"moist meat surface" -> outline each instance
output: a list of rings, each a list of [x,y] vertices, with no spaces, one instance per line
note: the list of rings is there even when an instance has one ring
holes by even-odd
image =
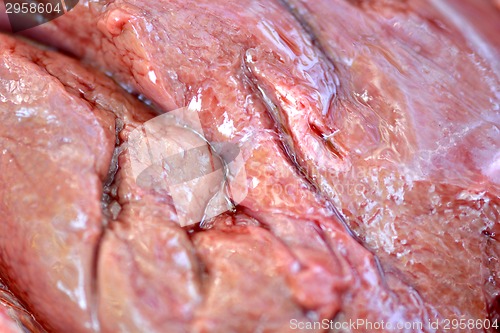
[[[5,333],[22,333],[26,332],[35,333],[46,333],[46,332],[14,295],[8,290],[0,279],[0,332]]]
[[[36,316],[45,317],[50,315],[60,319],[49,328],[60,329],[91,323],[90,305],[92,272],[88,270],[91,266],[101,230],[101,181],[106,175],[114,144],[114,117],[110,114],[80,97],[79,65],[73,60],[62,62],[59,56],[39,50],[6,36],[1,36],[1,84],[0,88],[1,110],[0,132],[2,152],[0,159],[1,172],[0,179],[1,215],[0,254],[2,273],[12,291],[31,307]],[[95,80],[93,75],[85,71],[89,85]],[[56,76],[65,77],[61,82]]]
[[[324,119],[324,124],[338,130],[332,141],[346,152],[344,158],[327,160],[304,146],[300,130],[292,123],[290,131],[297,133],[295,144],[304,148],[303,166],[321,166],[316,170],[318,187],[336,199],[351,227],[380,258],[386,271],[404,275],[404,281],[415,287],[426,302],[434,304],[444,318],[454,318],[462,315],[468,318],[480,318],[488,316],[498,294],[498,286],[494,281],[498,267],[496,263],[499,246],[492,232],[500,218],[500,178],[499,160],[500,38],[490,32],[500,29],[498,13],[485,2],[420,1],[404,2],[389,1],[383,2],[359,1],[353,6],[341,0],[333,7],[329,1],[308,2],[291,0],[289,4],[316,36],[330,58],[337,64],[345,83],[339,94],[339,102]],[[288,105],[279,102],[285,113]],[[374,36],[376,31],[382,31],[382,37]],[[358,20],[349,19],[358,15]]]
[[[132,174],[128,136],[132,130],[154,116],[145,107],[125,94],[108,79],[55,52],[42,50],[7,36],[2,36],[2,124],[3,156],[2,224],[10,229],[0,241],[2,274],[11,288],[49,331],[62,332],[120,331],[183,332],[199,331],[254,332],[263,329],[273,332],[289,331],[291,318],[302,322],[332,318],[341,308],[347,317],[388,318],[395,315],[400,320],[423,320],[425,312],[413,290],[403,286],[397,296],[384,285],[373,256],[350,236],[325,200],[317,196],[286,155],[260,97],[244,82],[239,89],[250,109],[237,109],[232,113],[244,120],[242,133],[231,140],[239,145],[246,162],[248,195],[234,213],[218,216],[209,230],[187,230],[180,227],[169,195],[139,186]],[[201,120],[210,136],[208,124],[215,121],[210,110],[199,110]],[[118,152],[118,170],[112,167],[113,152]],[[281,192],[273,192],[278,184]],[[103,187],[106,200],[102,203]]]
[[[256,1],[161,1],[154,3],[119,1],[85,1],[63,17],[28,32],[32,37],[68,51],[107,72],[131,92],[139,93],[163,112],[194,104],[207,140],[236,144],[243,154],[249,193],[233,212],[216,217],[210,230],[180,228],[171,197],[159,191],[139,187],[133,175],[127,146],[130,131],[153,117],[150,111],[122,93],[110,81],[54,53],[36,50],[5,37],[2,49],[19,68],[32,67],[41,83],[51,79],[63,94],[43,91],[43,101],[70,95],[73,105],[87,104],[87,111],[75,114],[48,102],[41,108],[75,127],[72,142],[86,142],[64,154],[42,141],[43,156],[31,154],[31,143],[4,141],[30,171],[29,163],[48,167],[36,169],[47,181],[33,191],[40,196],[49,188],[68,186],[68,195],[57,196],[61,202],[48,204],[48,208],[81,207],[87,217],[85,236],[66,226],[77,217],[58,218],[58,211],[45,211],[46,220],[33,225],[24,198],[28,185],[13,198],[4,185],[4,211],[17,243],[3,239],[3,274],[39,319],[55,330],[67,327],[47,307],[45,297],[59,299],[68,315],[82,317],[80,331],[116,331],[223,332],[289,331],[291,318],[306,321],[328,318],[410,322],[449,318],[499,318],[498,242],[499,200],[500,42],[495,33],[499,14],[488,1],[455,3],[448,1],[294,1],[261,3]],[[3,86],[10,101],[3,107],[4,133],[41,131],[40,127],[29,127],[17,116],[31,100],[16,102],[7,80]],[[98,199],[116,143],[119,169],[104,191],[121,210],[116,216],[101,216]],[[40,232],[48,259],[32,248],[35,266],[27,273],[26,265],[13,265],[19,246]],[[62,264],[55,276],[35,281],[47,289],[34,294],[20,276],[28,277],[52,266],[55,259]],[[383,276],[372,254],[357,243],[344,227],[343,221],[380,260]],[[12,75],[28,80],[27,72],[5,65],[2,77]],[[79,287],[64,285],[74,271],[82,271]],[[46,241],[62,231],[68,235],[59,247]],[[53,58],[70,62],[77,68],[69,74]],[[73,173],[66,177],[54,177],[65,162]],[[124,126],[115,143],[115,118]],[[19,169],[11,167],[9,179],[21,178]],[[63,127],[56,127],[49,133],[63,137]],[[41,163],[48,155],[53,164]],[[69,262],[67,253],[78,253]]]
[[[89,330],[96,325],[92,307],[95,300],[94,268],[105,217],[101,212],[102,182],[106,179],[115,143],[115,121],[117,117],[128,119],[130,110],[147,112],[143,106],[125,94],[110,80],[98,73],[84,68],[75,60],[36,48],[2,34],[0,44],[2,54],[0,95],[1,101],[1,119],[0,132],[2,152],[0,159],[1,206],[0,265],[7,284],[49,329],[59,331],[70,329],[75,332]],[[54,319],[45,321],[49,317]]]

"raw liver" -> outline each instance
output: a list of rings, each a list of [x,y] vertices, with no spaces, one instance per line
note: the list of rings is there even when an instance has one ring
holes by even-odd
[[[247,197],[234,214],[219,216],[210,230],[186,230],[176,225],[176,216],[168,195],[138,186],[131,173],[128,144],[129,132],[154,116],[145,107],[126,95],[108,79],[66,57],[28,45],[6,36],[2,36],[3,70],[3,164],[2,222],[9,230],[0,241],[2,273],[10,287],[28,306],[38,320],[50,331],[103,332],[130,331],[170,332],[221,331],[253,332],[261,328],[277,332],[288,331],[290,319],[306,321],[332,318],[342,308],[349,317],[385,318],[390,316],[405,320],[421,320],[420,305],[410,298],[413,292],[403,285],[399,296],[386,289],[373,256],[349,235],[329,204],[315,193],[287,157],[263,104],[248,84],[240,83],[237,90],[241,104],[248,103],[250,109],[236,108],[225,116],[234,118],[246,132],[232,138],[240,147],[245,158],[249,189]],[[222,133],[216,134],[213,115],[207,108],[198,112],[207,134],[221,141],[228,140]],[[118,152],[118,170],[114,176],[113,151]],[[375,312],[372,303],[366,303],[367,295],[378,308]],[[256,116],[246,119],[244,111]],[[121,210],[113,210],[117,203]]]
[[[412,321],[463,316],[474,319],[498,316],[498,244],[496,238],[499,216],[498,132],[499,114],[497,37],[481,26],[473,33],[456,28],[456,16],[445,15],[431,2],[316,1],[288,1],[296,18],[279,2],[196,1],[192,2],[163,1],[146,5],[139,1],[86,2],[53,22],[30,31],[30,36],[61,48],[96,65],[129,89],[154,102],[160,110],[168,111],[198,100],[201,104],[199,115],[207,140],[237,143],[245,158],[250,193],[235,213],[218,217],[212,229],[185,232],[163,217],[172,212],[159,193],[143,193],[127,171],[127,151],[120,156],[121,170],[117,173],[118,198],[123,210],[105,237],[99,271],[105,289],[99,294],[105,305],[119,296],[122,305],[114,309],[101,307],[99,317],[105,331],[116,331],[120,322],[129,329],[153,331],[168,327],[175,331],[225,331],[252,332],[261,328],[279,332],[287,330],[290,318],[305,320],[328,318]],[[155,279],[147,289],[144,282],[170,267],[171,281],[178,281],[178,273],[183,271],[181,286],[191,285],[191,295]],[[332,202],[354,232],[380,259],[385,277],[380,276],[374,257],[343,228]],[[149,248],[165,248],[168,239],[178,239],[179,248],[166,251],[166,259],[140,249],[142,236]],[[180,250],[191,264],[183,268],[175,266],[168,254]],[[477,10],[492,18],[499,13],[485,9],[488,2],[480,2]],[[274,311],[254,309],[275,301]],[[116,295],[112,289],[117,286],[126,293]],[[169,314],[154,312],[157,308],[169,309]],[[260,259],[265,248],[271,258]]]
[[[311,2],[290,0],[289,4],[304,23],[308,25],[331,60],[336,63],[342,79],[338,99],[320,125],[337,131],[331,141],[345,153],[341,157],[317,155],[303,143],[304,132],[294,123],[287,127],[288,132],[296,133],[294,142],[304,151],[301,165],[317,167],[312,176],[318,177],[317,186],[336,200],[351,227],[380,258],[386,271],[405,275],[404,280],[417,289],[425,301],[434,305],[443,318],[482,318],[499,315],[490,306],[498,295],[498,285],[491,285],[499,266],[492,269],[499,246],[492,230],[500,219],[500,148],[500,38],[491,32],[500,29],[498,14],[487,2],[419,1],[398,2],[344,1],[317,1]],[[287,113],[287,104],[281,103],[282,112]],[[490,255],[484,252],[484,247],[490,247]],[[269,91],[280,91],[274,85]]]
[[[38,333],[46,333],[46,331],[37,323],[33,317],[12,293],[6,287],[0,279],[0,332],[5,333],[21,333],[25,332]]]

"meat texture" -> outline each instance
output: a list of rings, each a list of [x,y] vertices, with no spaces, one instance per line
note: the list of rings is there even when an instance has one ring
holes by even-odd
[[[340,156],[320,156],[303,143],[304,132],[294,123],[289,124],[289,131],[296,134],[292,144],[302,153],[301,165],[310,170],[319,188],[335,199],[353,229],[380,258],[387,273],[404,274],[404,279],[418,290],[425,301],[434,304],[443,318],[484,318],[497,312],[488,310],[498,296],[498,284],[490,285],[499,270],[495,263],[499,247],[493,230],[500,219],[500,171],[499,167],[500,125],[500,38],[491,32],[500,28],[498,15],[486,2],[418,1],[407,2],[387,1],[383,2],[359,1],[348,3],[341,1],[333,7],[330,1],[289,1],[289,5],[316,36],[328,56],[337,64],[342,77],[349,78],[339,92],[339,98],[322,121],[322,125],[332,129],[328,144],[339,146]],[[284,114],[290,106],[275,95],[276,103]]]
[[[2,78],[14,75],[23,85],[4,82],[5,96],[16,100],[6,102],[2,132],[9,156],[1,160],[8,172],[3,180],[2,211],[8,214],[9,239],[0,240],[2,268],[15,291],[41,320],[56,331],[74,324],[71,318],[81,318],[79,331],[222,332],[289,332],[291,318],[303,322],[334,318],[339,321],[362,318],[380,322],[423,322],[459,318],[474,319],[499,318],[498,241],[499,204],[500,42],[493,30],[498,28],[498,14],[489,1],[390,1],[302,0],[272,1],[158,1],[119,0],[113,1],[84,1],[63,17],[27,32],[31,37],[58,47],[98,67],[162,113],[191,105],[198,114],[206,141],[236,144],[244,159],[248,194],[234,210],[216,217],[207,228],[181,228],[172,197],[160,189],[140,187],[133,174],[130,133],[152,118],[150,111],[118,90],[109,80],[80,67],[67,58],[19,44],[4,36],[4,64]],[[63,119],[48,131],[61,145],[53,149],[54,139],[39,142],[46,127],[23,120],[42,117],[44,112],[22,117],[35,92],[19,101],[13,91],[29,87],[49,86],[40,92],[46,114]],[[46,181],[15,182],[20,191],[7,190],[8,179],[29,179],[28,172],[8,165],[15,162]],[[46,296],[59,300],[68,316],[63,321],[47,307]],[[25,246],[36,266],[22,265],[18,246]],[[43,196],[49,209],[40,212],[37,224],[29,219]],[[36,133],[17,144],[13,131]],[[39,271],[48,272],[44,279],[22,281]],[[114,153],[117,166],[105,180]],[[26,245],[39,239],[42,252]],[[104,182],[104,216],[99,206]],[[40,75],[26,75],[25,67],[33,68]],[[70,71],[60,65],[63,60],[76,68]],[[29,284],[37,283],[34,293],[27,294]],[[73,143],[81,145],[65,151],[62,146]],[[66,286],[76,274],[81,282]]]
[[[75,324],[91,327],[93,322],[90,308],[92,300],[91,269],[95,254],[94,250],[101,234],[101,182],[105,178],[114,145],[114,118],[111,114],[80,97],[91,89],[94,79],[90,73],[84,72],[87,81],[80,82],[79,66],[72,60],[65,61],[51,53],[44,57],[44,52],[5,36],[1,36],[1,84],[0,88],[1,110],[1,148],[0,203],[2,230],[0,237],[0,254],[2,273],[12,290],[27,303],[37,316],[53,316],[61,318],[49,328],[62,330]],[[61,82],[57,75],[65,77]]]
[[[2,35],[3,68],[2,117],[3,156],[2,161],[2,222],[8,229],[1,240],[1,271],[10,287],[49,331],[96,332],[144,331],[153,332],[254,332],[260,330],[275,332],[289,331],[292,318],[301,322],[333,318],[342,307],[347,318],[391,318],[404,321],[424,321],[425,313],[412,289],[402,285],[399,296],[385,287],[373,256],[350,236],[330,205],[315,193],[287,156],[264,104],[249,82],[234,80],[218,95],[207,85],[208,92],[193,96],[207,137],[221,142],[230,141],[238,145],[244,156],[249,194],[234,212],[217,216],[209,230],[184,229],[180,227],[171,196],[156,189],[140,187],[132,173],[129,134],[153,117],[150,111],[97,72],[84,68],[72,59],[24,43]],[[239,135],[220,132],[214,112],[222,113],[219,117],[240,127]],[[233,76],[241,75],[247,70],[238,66],[239,53],[235,52],[234,63],[226,69]],[[206,97],[211,104],[220,97],[220,107],[207,105]]]
[[[36,333],[46,333],[46,332],[28,311],[0,280],[0,332],[5,333],[21,333],[25,332]]]

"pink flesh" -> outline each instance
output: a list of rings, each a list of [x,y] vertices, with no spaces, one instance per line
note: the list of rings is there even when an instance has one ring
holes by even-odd
[[[1,174],[0,179],[0,201],[1,221],[4,231],[0,236],[0,261],[3,273],[12,290],[24,300],[39,317],[55,316],[61,318],[50,328],[59,329],[71,327],[77,322],[80,327],[75,331],[86,331],[82,326],[91,324],[90,302],[91,296],[91,265],[100,233],[101,214],[100,201],[101,178],[106,176],[114,138],[114,119],[106,112],[81,99],[77,94],[82,84],[75,79],[80,77],[82,69],[73,61],[61,71],[60,57],[40,51],[2,35],[0,42],[2,55],[0,68],[2,80],[0,91],[3,100],[0,126],[2,153],[0,157]],[[55,72],[63,76],[62,81],[50,75]]]
[[[497,241],[484,235],[499,221],[500,170],[498,166],[500,142],[499,122],[500,83],[500,39],[489,31],[490,26],[480,25],[471,13],[471,23],[467,23],[463,10],[468,6],[487,13],[488,3],[472,6],[472,2],[465,2],[457,8],[450,2],[443,8],[430,6],[425,1],[373,3],[361,0],[356,7],[339,0],[337,7],[326,1],[306,2],[288,1],[317,35],[329,58],[339,65],[341,76],[349,77],[341,88],[338,98],[318,127],[338,129],[331,141],[347,153],[341,157],[316,155],[303,142],[304,132],[294,123],[287,129],[295,134],[294,141],[303,153],[304,167],[308,167],[308,158],[316,169],[311,174],[318,179],[318,187],[335,198],[353,229],[380,258],[386,271],[393,271],[418,290],[426,302],[433,304],[444,318],[452,318],[462,315],[468,318],[487,317],[491,294],[486,290],[496,271],[485,268],[484,245],[498,249]],[[477,27],[477,31],[464,32],[448,22],[450,17],[462,24]],[[485,24],[495,24],[498,13],[492,13]],[[290,105],[281,102],[282,112],[286,113]],[[372,31],[382,31],[384,39],[373,35]],[[446,17],[438,9],[445,10]]]
[[[341,309],[340,318],[370,318],[376,321],[391,315],[409,320],[437,317],[485,318],[498,290],[494,276],[499,264],[491,258],[500,253],[496,239],[485,234],[494,234],[499,218],[499,146],[498,37],[474,21],[479,30],[468,34],[454,26],[456,17],[444,16],[440,9],[418,1],[412,3],[388,1],[376,5],[369,1],[306,2],[288,0],[302,21],[312,29],[327,56],[320,53],[296,21],[278,4],[270,1],[264,9],[256,2],[197,2],[197,8],[174,0],[152,9],[138,1],[116,1],[105,8],[90,2],[32,33],[100,66],[133,91],[140,92],[167,111],[185,105],[197,97],[201,102],[201,121],[208,140],[237,142],[245,156],[248,182],[252,187],[238,214],[218,219],[213,230],[193,234],[193,244],[183,230],[160,216],[170,215],[169,201],[157,193],[146,193],[134,187],[123,155],[117,181],[120,189],[117,200],[125,207],[104,239],[99,279],[101,303],[99,317],[104,329],[113,333],[118,320],[131,329],[144,325],[158,331],[175,322],[174,330],[184,331],[191,327],[205,331],[235,330],[252,332],[262,325],[272,331],[283,331],[290,318],[312,311],[321,318],[329,318]],[[278,143],[282,140],[312,183],[341,210],[351,228],[380,259],[392,292],[382,283],[372,256],[354,241],[298,172]],[[168,238],[180,240],[169,253],[180,252],[187,258],[188,267],[178,267],[172,258],[155,256],[152,251],[141,252],[140,243],[145,242],[148,248],[164,248]],[[270,314],[266,321],[253,311],[270,293],[282,310]],[[268,248],[273,263],[257,259],[255,271],[249,271],[250,248]],[[244,276],[269,288],[252,292],[234,278]],[[163,315],[153,312],[157,306],[181,311]],[[456,8],[459,16],[467,12],[468,2]],[[225,319],[228,307],[234,310],[234,321]],[[157,276],[166,270],[172,275],[163,282]],[[320,299],[315,283],[328,291]],[[285,287],[269,276],[285,277]],[[491,14],[485,3],[476,10]],[[142,322],[127,314],[139,312]],[[110,307],[119,297],[121,308]],[[234,300],[249,299],[248,306]],[[265,94],[267,107],[258,93]],[[230,248],[235,256],[225,257]],[[292,268],[305,267],[298,274]],[[137,200],[126,199],[135,193]],[[207,267],[206,276],[199,271]]]
[[[19,301],[6,287],[0,279],[0,332],[5,333],[19,333],[26,332],[25,330],[32,333],[46,333],[46,331],[37,323],[33,317]]]
[[[2,197],[4,216],[16,217],[2,222],[10,228],[9,238],[2,238],[2,271],[13,291],[23,299],[38,319],[51,331],[97,331],[114,332],[118,329],[186,332],[192,329],[213,330],[236,327],[243,332],[252,332],[261,327],[268,327],[270,331],[282,331],[292,318],[311,320],[306,314],[326,318],[333,317],[342,305],[341,296],[345,291],[351,305],[356,305],[356,295],[369,294],[375,298],[388,293],[381,283],[373,257],[348,235],[322,199],[317,198],[286,158],[278,143],[262,104],[250,90],[246,90],[255,112],[260,111],[262,122],[257,117],[253,125],[258,134],[252,138],[251,144],[242,142],[242,150],[246,156],[249,183],[257,180],[243,204],[247,212],[233,216],[234,231],[229,223],[226,233],[245,239],[238,242],[229,241],[224,249],[219,246],[226,236],[211,231],[196,233],[193,247],[186,231],[175,225],[175,216],[167,196],[139,188],[130,174],[126,148],[119,157],[120,168],[111,187],[110,194],[123,207],[116,218],[99,214],[102,183],[113,152],[115,122],[124,124],[119,139],[127,143],[128,133],[151,116],[142,106],[124,97],[108,80],[79,66],[73,61],[51,52],[44,52],[3,35],[5,78],[16,74],[16,82],[26,82],[22,70],[28,70],[39,80],[32,85],[17,85],[19,93],[11,95],[10,111],[3,113],[4,133],[33,133],[33,136],[19,136],[25,140],[35,139],[40,155],[22,150],[28,143],[11,140],[13,157],[3,158],[5,184],[26,166],[30,169],[28,176],[43,180],[24,188],[16,181],[17,192],[6,191]],[[235,274],[244,281],[250,272],[242,259],[253,255],[244,245],[272,244],[273,258],[283,258],[282,269],[255,257],[253,288],[228,290],[228,286],[219,286],[221,280],[229,283]],[[253,303],[242,303],[241,298],[262,302],[269,297],[281,305],[265,318],[258,318]],[[52,210],[78,206],[89,210],[85,218],[61,215]],[[38,219],[43,218],[43,223],[31,223],[23,198],[35,196],[31,209],[39,208]],[[43,141],[45,133],[61,137],[61,144],[80,144],[70,149],[50,150],[53,141]],[[81,272],[79,285],[70,285],[75,275],[53,269],[52,261]],[[391,314],[398,301],[392,295],[381,305]],[[360,299],[353,311],[368,317],[370,311]],[[277,184],[292,185],[278,197],[270,189]],[[234,322],[225,320],[227,305],[235,310]],[[401,318],[416,318],[412,311],[399,308]],[[217,298],[219,291],[235,295],[224,301]],[[203,275],[195,255],[209,268]],[[45,90],[47,84],[58,92],[32,90],[34,85]],[[67,186],[90,180],[94,179],[94,185]],[[250,213],[255,226],[244,227]],[[282,274],[284,284],[269,279]],[[65,202],[52,203],[45,198],[59,198]],[[64,190],[64,195],[50,194],[50,190]],[[25,86],[29,86],[31,94],[20,94]],[[203,123],[211,119],[208,113],[202,113]],[[14,251],[15,247],[24,245],[27,251]],[[239,255],[226,259],[226,251]],[[4,81],[5,90],[15,84]],[[61,236],[57,247],[51,241]],[[43,248],[29,246],[39,241]],[[27,254],[31,264],[22,264]],[[71,104],[63,109],[61,100]],[[21,158],[19,166],[10,166]],[[38,272],[49,272],[47,277]],[[169,311],[158,312],[158,307]]]

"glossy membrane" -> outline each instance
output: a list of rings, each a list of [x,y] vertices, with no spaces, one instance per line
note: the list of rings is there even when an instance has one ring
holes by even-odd
[[[85,124],[82,119],[96,120],[68,131],[75,141],[95,143],[71,148],[81,159],[50,149],[51,141],[42,141],[43,156],[28,154],[23,145],[12,147],[26,165],[41,163],[47,155],[54,162],[34,172],[57,172],[65,160],[71,173],[63,177],[46,176],[47,182],[30,189],[45,206],[45,220],[31,225],[26,201],[16,199],[3,207],[13,232],[0,243],[0,247],[10,249],[35,235],[49,247],[44,261],[35,257],[32,270],[4,255],[2,264],[13,288],[42,322],[55,330],[118,332],[291,332],[290,319],[304,322],[333,318],[339,322],[360,318],[381,322],[424,322],[423,331],[434,331],[425,325],[429,319],[481,319],[498,317],[498,273],[499,167],[499,40],[491,31],[499,14],[488,2],[388,1],[296,1],[213,1],[162,1],[155,3],[120,1],[85,1],[59,19],[28,32],[32,37],[59,47],[99,67],[129,90],[153,102],[159,110],[168,111],[191,104],[195,106],[206,141],[236,144],[245,160],[248,194],[233,212],[222,214],[209,223],[212,228],[181,228],[171,196],[162,190],[140,187],[132,173],[129,133],[154,116],[105,79],[74,64],[74,76],[50,65],[53,58],[72,63],[68,58],[22,46],[31,58],[13,58],[18,67],[6,66],[4,77],[15,74],[27,81],[26,65],[42,69],[35,78],[63,83],[63,90],[39,93],[44,99],[67,98],[75,105],[88,106],[75,116],[54,104],[43,104],[43,108],[66,124]],[[69,298],[62,270],[50,270],[53,277],[41,280],[48,289],[38,289],[19,279],[20,275],[29,277],[53,261],[65,262],[81,272],[82,293]],[[16,117],[32,101],[20,99],[6,82],[6,96],[15,100],[3,105],[3,117],[11,122],[7,132],[25,131],[30,122]],[[65,228],[73,220],[52,210],[77,206],[89,210],[90,239]],[[69,235],[61,240],[63,249],[78,249],[80,263],[48,242],[48,233]],[[59,196],[64,203],[52,203],[55,194],[41,197],[49,186],[54,188],[78,184],[72,195]],[[83,318],[70,324],[58,312]],[[19,43],[4,36],[6,51]],[[98,205],[104,182],[104,216]],[[5,190],[2,199],[4,204],[14,192]],[[38,133],[40,127],[29,125],[27,133]],[[4,159],[7,172],[19,172]],[[61,127],[49,127],[52,136],[62,131]],[[46,297],[60,300],[48,308]],[[84,169],[91,157],[97,167]],[[364,245],[358,244],[344,222]],[[111,164],[111,177],[106,177],[106,169]],[[114,117],[119,119],[115,138]],[[197,163],[184,167],[190,173]],[[475,17],[485,16],[484,24]],[[92,131],[103,133],[100,139]]]

